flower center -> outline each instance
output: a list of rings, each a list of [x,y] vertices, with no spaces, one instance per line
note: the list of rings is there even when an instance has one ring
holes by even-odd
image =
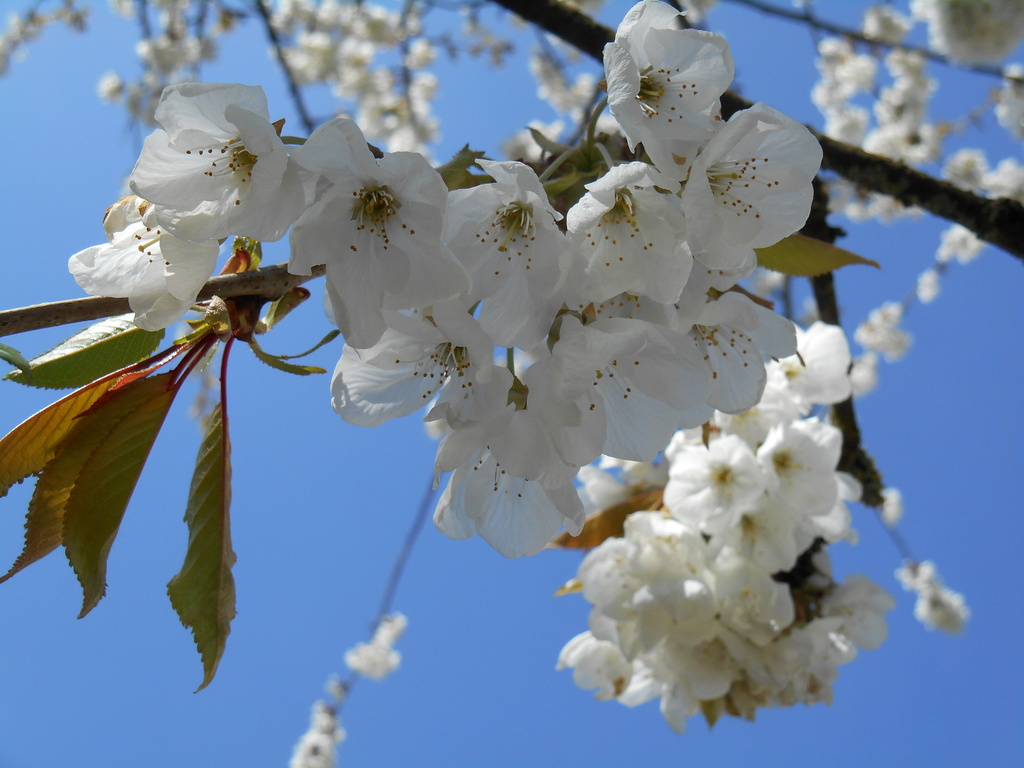
[[[663,85],[649,74],[641,75],[639,91],[635,97],[640,104],[642,110],[648,116],[655,116],[659,114],[658,105],[665,92]]]
[[[732,468],[727,465],[717,465],[713,467],[709,478],[712,484],[722,491],[726,490],[733,483],[735,476]]]
[[[224,144],[196,150],[186,150],[186,154],[206,155],[211,157],[210,169],[204,171],[204,176],[211,177],[232,174],[236,176],[241,184],[247,183],[251,180],[252,170],[258,160],[257,156],[248,151],[239,137]]]
[[[534,229],[533,218],[533,208],[532,204],[513,201],[497,211],[496,223],[507,231],[501,245],[497,248],[501,252],[505,252],[509,243],[519,237],[530,238]]]
[[[379,187],[365,188],[353,193],[355,198],[352,210],[352,219],[362,226],[373,225],[383,227],[389,218],[396,214],[401,205],[385,184]]]
[[[769,191],[778,186],[780,182],[767,176],[762,169],[761,179],[758,175],[758,166],[768,162],[768,158],[751,157],[743,160],[728,160],[713,164],[708,170],[708,180],[714,195],[722,205],[733,209],[738,216],[753,212],[755,218],[760,218],[760,214],[755,207],[752,200],[763,196],[765,191]]]

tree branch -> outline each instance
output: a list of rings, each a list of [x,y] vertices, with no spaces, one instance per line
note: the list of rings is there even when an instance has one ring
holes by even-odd
[[[254,6],[263,23],[268,38],[271,43],[280,66],[285,77],[288,89],[299,117],[307,134],[311,134],[315,130],[316,126],[308,111],[299,85],[287,61],[281,41],[273,25],[269,10],[263,0],[255,0]]]
[[[963,226],[978,236],[1024,262],[1024,239],[1019,236],[1024,230],[1024,204],[1005,198],[989,199],[959,188],[888,158],[868,153],[859,148],[835,140],[809,128],[822,145],[823,153],[822,169],[830,170],[870,191],[892,196],[905,205],[919,207],[935,215]],[[614,31],[598,23],[586,15],[552,0],[492,0],[601,62],[605,44],[614,39]],[[736,112],[749,107],[753,104],[730,91],[722,96],[723,115],[727,118]]]
[[[833,405],[831,409],[832,422],[842,433],[842,447],[838,469],[854,476],[862,486],[862,501],[865,505],[876,508],[882,505],[884,484],[872,458],[863,447],[852,396],[844,401]],[[830,243],[845,233],[841,230],[827,224],[828,206],[827,194],[819,180],[815,179],[812,209],[807,223],[801,231],[805,235]],[[832,272],[810,279],[820,319],[825,322],[837,326],[841,325]]]
[[[92,320],[131,312],[127,298],[89,297],[41,304],[8,310],[0,311],[0,337],[39,329]],[[277,299],[290,289],[325,273],[325,267],[315,267],[312,275],[294,275],[289,273],[284,263],[248,272],[214,277],[209,280],[198,295],[197,300],[203,300],[218,296],[224,298],[244,296],[257,296],[270,300]]]

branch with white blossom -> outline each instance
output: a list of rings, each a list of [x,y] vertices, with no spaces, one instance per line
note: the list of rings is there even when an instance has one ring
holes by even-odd
[[[907,206],[916,206],[944,219],[962,225],[978,236],[1024,262],[1024,242],[1018,234],[1024,230],[1024,204],[1005,198],[989,199],[959,188],[895,161],[830,138],[811,129],[823,148],[822,169],[830,170],[868,190],[890,196]],[[498,4],[600,61],[606,44],[614,39],[614,32],[586,15],[552,0],[493,0]],[[751,107],[752,103],[733,93],[727,92],[721,97],[723,114],[727,118],[738,111]]]
[[[89,297],[46,303],[0,311],[0,336],[4,336],[79,322],[89,321],[130,312],[128,298]],[[205,285],[196,298],[201,301],[216,296],[223,298],[251,296],[272,300],[279,298],[292,288],[324,274],[324,267],[315,267],[311,275],[294,275],[289,273],[285,264],[279,264],[243,273],[213,277]]]

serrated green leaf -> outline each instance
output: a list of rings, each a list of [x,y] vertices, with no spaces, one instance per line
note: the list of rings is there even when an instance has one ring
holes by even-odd
[[[230,443],[226,424],[219,404],[210,418],[208,429],[200,448],[191,485],[185,518],[189,531],[187,552],[181,571],[168,582],[168,593],[173,607],[184,626],[190,628],[204,667],[204,677],[198,691],[207,686],[213,679],[230,631],[230,623],[235,615],[235,587],[231,569],[236,559],[230,543]]]
[[[21,370],[9,374],[4,378],[10,378],[17,374],[28,380],[31,378],[31,365],[22,355],[19,351],[5,344],[0,344],[0,359],[5,361]]]
[[[76,419],[72,428],[40,475],[29,508],[29,518],[41,529],[51,530],[61,521],[61,543],[83,589],[83,606],[79,617],[86,615],[98,602],[105,592],[106,560],[136,483],[180,384],[175,384],[174,372],[166,372],[146,378],[136,379],[107,392],[91,408]]]
[[[10,432],[0,442],[0,497],[4,496],[12,485],[42,470],[52,458],[57,447],[73,426],[73,419],[91,407],[116,381],[116,377],[109,377],[75,391],[32,416]]]
[[[31,360],[32,374],[30,378],[20,371],[11,372],[3,378],[36,387],[54,389],[80,387],[113,371],[144,359],[153,353],[164,336],[164,331],[146,331],[134,325],[131,313],[106,319],[92,325],[69,338],[47,352]]]
[[[272,355],[264,351],[254,339],[249,342],[250,348],[258,359],[273,368],[289,373],[297,375],[306,375],[326,373],[325,369],[315,366],[301,366],[289,363],[284,360],[280,357]]]
[[[474,165],[476,160],[485,156],[484,152],[471,150],[468,144],[461,149],[446,163],[437,169],[449,190],[469,188],[491,181],[489,176],[475,175],[468,169]]]
[[[867,259],[828,243],[802,235],[794,234],[769,247],[755,249],[759,266],[791,276],[812,277],[824,274],[852,264],[870,265],[880,269],[880,265],[875,261]]]
[[[54,456],[56,449],[76,424],[76,418],[88,410],[109,391],[122,387],[150,373],[191,348],[194,343],[176,345],[149,359],[113,372],[69,394],[25,420],[0,440],[0,497],[4,496],[12,485],[40,472]]]
[[[485,152],[471,150],[468,143],[458,150],[452,158],[438,169],[442,173],[446,170],[455,170],[453,169],[468,170],[478,159],[485,157]]]
[[[116,378],[110,377],[73,393],[43,410],[21,424],[0,442],[0,496],[4,496],[11,485],[41,471],[54,456],[59,445],[76,424],[75,417],[87,410],[114,385]],[[24,568],[53,551],[62,541],[63,519],[63,506],[41,506],[34,510],[31,506],[26,517],[23,549],[7,573],[0,578],[2,583]]]

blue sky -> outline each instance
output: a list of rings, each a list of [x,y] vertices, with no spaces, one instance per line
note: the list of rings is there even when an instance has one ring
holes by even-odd
[[[989,247],[975,264],[950,269],[937,302],[912,308],[906,322],[916,341],[905,361],[882,368],[880,388],[857,404],[865,442],[887,481],[904,492],[904,534],[918,558],[934,560],[949,586],[965,593],[973,614],[963,637],[928,632],[912,618],[913,600],[891,578],[900,558],[869,510],[854,510],[861,544],[832,548],[837,574],[864,572],[896,596],[889,641],[841,670],[833,706],[763,712],[756,723],[721,721],[711,733],[696,720],[681,738],[669,731],[653,703],[635,710],[596,701],[554,668],[561,645],[586,627],[587,606],[581,598],[550,596],[577,569],[578,555],[556,551],[509,562],[478,540],[451,542],[428,525],[409,563],[395,606],[409,617],[401,670],[383,683],[360,682],[341,715],[348,733],[339,764],[353,766],[614,766],[629,763],[740,766],[812,766],[1012,764],[1024,758],[1021,578],[1022,416],[1024,268],[1007,254]],[[194,390],[182,393],[153,451],[111,554],[108,595],[86,619],[77,621],[81,592],[59,552],[0,586],[0,768],[219,765],[284,766],[329,673],[343,671],[343,651],[366,637],[394,557],[430,477],[434,446],[415,417],[369,431],[344,424],[330,409],[327,377],[295,378],[265,367],[239,344],[232,354],[229,386],[235,481],[232,514],[239,610],[217,678],[206,691],[192,694],[202,677],[198,656],[165,597],[166,582],[179,569],[187,538],[181,518],[200,434],[187,413]],[[0,208],[0,300],[4,308],[81,295],[65,268],[67,256],[103,238],[100,220],[134,163],[138,144],[120,109],[98,104],[94,85],[105,71],[133,72],[133,29],[96,2],[92,29],[86,36],[52,29],[0,81],[0,172],[7,183]],[[723,4],[709,21],[731,41],[744,94],[810,123],[819,119],[807,96],[815,78],[807,32]],[[495,155],[501,138],[535,117],[551,118],[535,101],[521,61],[500,70],[440,67],[443,157],[468,142]],[[883,301],[900,299],[931,260],[942,226],[926,217],[892,226],[850,224],[843,246],[882,263],[882,271],[851,267],[836,278],[848,331]],[[207,79],[264,84],[275,116],[293,114],[258,32],[241,31]],[[982,99],[993,81],[942,69],[934,114],[954,118]],[[311,305],[263,341],[268,351],[290,354],[310,346],[329,329],[319,308]],[[0,502],[0,562],[16,557],[30,486],[19,486]],[[8,430],[56,397],[5,382],[0,388],[0,430]],[[1019,152],[992,125],[966,138],[989,149],[991,159]],[[50,331],[6,340],[33,355],[63,337]],[[341,348],[322,349],[311,362],[332,369]],[[604,16],[612,24],[630,3],[614,2]]]

